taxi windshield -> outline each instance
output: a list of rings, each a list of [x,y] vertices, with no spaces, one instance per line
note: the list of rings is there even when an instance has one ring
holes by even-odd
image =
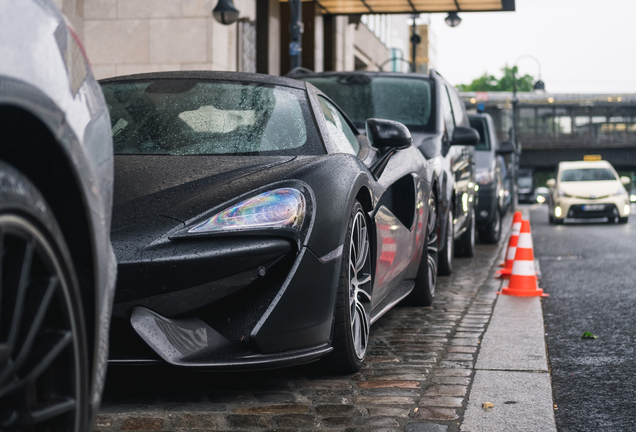
[[[597,181],[608,181],[617,180],[615,175],[610,169],[604,168],[582,168],[578,169],[572,169],[564,170],[561,174],[561,181],[564,182]]]

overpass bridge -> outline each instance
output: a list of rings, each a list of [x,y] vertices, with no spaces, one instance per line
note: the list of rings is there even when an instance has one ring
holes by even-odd
[[[532,168],[536,171],[553,171],[561,160],[582,160],[585,155],[599,155],[621,171],[636,171],[636,94],[554,94],[542,92],[517,92],[518,110],[517,137],[522,149],[519,164],[521,168]],[[490,114],[494,119],[500,140],[507,140],[512,126],[512,92],[462,92],[461,96],[469,110],[480,110]]]

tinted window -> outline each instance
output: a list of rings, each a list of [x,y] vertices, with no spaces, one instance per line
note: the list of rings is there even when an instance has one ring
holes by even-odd
[[[302,78],[321,90],[335,102],[359,128],[364,127],[367,118],[380,118],[398,121],[415,130],[434,131],[434,120],[431,114],[432,100],[432,94],[430,82],[424,79],[418,79],[391,77],[371,77],[364,74],[350,74],[339,76]]]
[[[615,175],[610,169],[604,168],[583,168],[579,169],[572,169],[564,170],[561,174],[561,181],[564,182],[591,181],[602,181],[617,180]]]
[[[115,154],[159,154],[182,155],[237,154],[274,155],[321,154],[325,152],[316,138],[303,92],[289,88],[226,82],[203,82],[187,79],[167,79],[141,82],[104,83],[103,90],[110,112]]]
[[[442,85],[443,93],[440,97],[441,98],[442,112],[445,128],[445,134],[447,139],[449,140],[452,138],[452,134],[454,130],[455,125],[452,112],[451,105],[449,100],[448,93],[444,85]]]
[[[359,150],[359,144],[355,134],[345,119],[341,114],[336,107],[323,97],[319,97],[320,106],[325,118],[326,123],[329,136],[331,140],[337,147],[340,152],[352,154],[356,155]]]
[[[475,149],[478,151],[489,151],[491,147],[490,146],[489,136],[487,132],[486,120],[482,118],[476,117],[470,117],[469,120],[471,127],[477,130],[480,136],[480,140]]]
[[[452,88],[448,88],[448,92],[450,97],[456,127],[464,124],[464,105],[456,91]]]

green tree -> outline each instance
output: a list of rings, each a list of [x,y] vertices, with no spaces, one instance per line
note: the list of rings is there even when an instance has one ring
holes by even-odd
[[[513,91],[513,70],[515,75],[515,80],[518,92],[528,92],[533,90],[533,84],[534,78],[530,75],[518,76],[518,70],[517,66],[509,67],[507,65],[502,68],[503,76],[499,79],[492,75],[485,73],[480,77],[474,80],[469,84],[460,84],[456,86],[460,91]]]

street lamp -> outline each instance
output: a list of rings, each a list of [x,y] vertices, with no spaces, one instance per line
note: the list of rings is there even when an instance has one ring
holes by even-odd
[[[451,27],[456,27],[460,24],[462,20],[458,15],[456,12],[449,12],[448,16],[445,19],[446,24]]]
[[[238,20],[239,16],[239,11],[235,7],[232,0],[219,0],[215,8],[213,9],[212,14],[216,20],[220,23],[225,25],[229,25],[234,23]]]
[[[516,59],[516,60],[512,67],[513,100],[512,99],[513,111],[513,117],[511,135],[511,140],[515,148],[515,152],[511,155],[512,161],[511,160],[513,181],[512,194],[512,200],[513,208],[516,207],[516,202],[517,196],[515,191],[517,166],[518,162],[518,157],[520,154],[520,150],[517,141],[517,134],[518,102],[517,93],[515,72],[519,61],[525,58],[529,58],[534,60],[537,63],[539,72],[538,75],[538,79],[533,86],[534,90],[545,91],[545,84],[541,79],[541,66],[538,60],[534,57],[530,55],[523,55]]]

